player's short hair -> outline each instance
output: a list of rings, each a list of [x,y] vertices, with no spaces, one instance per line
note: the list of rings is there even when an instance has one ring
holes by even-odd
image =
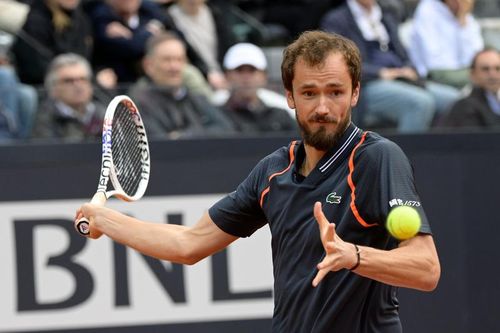
[[[347,65],[352,82],[353,89],[355,89],[360,81],[361,73],[361,58],[359,50],[355,43],[348,39],[338,34],[321,31],[305,31],[295,41],[286,47],[283,53],[283,59],[281,67],[281,71],[283,84],[286,90],[292,91],[292,83],[295,73],[295,65],[300,58],[310,66],[317,66],[324,62],[327,57],[332,53],[338,53],[342,54]]]

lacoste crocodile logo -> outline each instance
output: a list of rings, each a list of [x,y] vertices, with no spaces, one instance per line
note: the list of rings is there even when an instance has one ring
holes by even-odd
[[[340,204],[342,197],[336,194],[336,192],[331,192],[333,193],[328,194],[326,198],[326,202],[332,204]]]

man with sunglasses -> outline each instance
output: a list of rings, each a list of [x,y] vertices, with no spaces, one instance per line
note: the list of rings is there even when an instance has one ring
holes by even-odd
[[[447,127],[494,128],[500,128],[500,54],[498,50],[491,48],[487,48],[478,52],[473,59],[470,69],[470,76],[473,87],[469,95],[457,101],[443,121],[443,125]]]

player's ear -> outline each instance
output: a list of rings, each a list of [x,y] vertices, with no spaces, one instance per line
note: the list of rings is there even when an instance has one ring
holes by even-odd
[[[295,109],[295,102],[293,97],[293,93],[290,91],[289,90],[285,90],[286,97],[288,106],[292,109]]]
[[[360,83],[359,81],[356,86],[353,90],[351,98],[351,107],[355,107],[356,106],[359,99],[360,93],[360,88],[361,90]]]

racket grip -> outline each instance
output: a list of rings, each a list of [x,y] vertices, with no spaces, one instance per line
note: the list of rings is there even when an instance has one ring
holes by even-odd
[[[83,236],[88,237],[90,234],[90,223],[88,219],[84,217],[81,217],[77,222],[75,226],[76,230]],[[100,205],[104,205],[107,199],[105,193],[101,192],[97,192],[93,197],[91,201],[92,204]]]
[[[90,224],[88,219],[84,217],[81,217],[76,224],[76,229],[81,235],[86,237],[89,236],[90,232]]]

